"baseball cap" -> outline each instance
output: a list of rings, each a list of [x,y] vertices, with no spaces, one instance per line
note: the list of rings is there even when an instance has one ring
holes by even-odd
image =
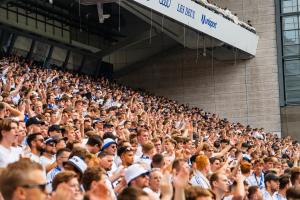
[[[106,123],[102,126],[105,128],[113,127],[113,124],[109,123]]]
[[[107,148],[112,144],[117,144],[116,141],[110,138],[106,138],[105,140],[104,138],[103,144],[101,150],[102,151]]]
[[[105,121],[100,118],[96,118],[93,120],[93,124],[100,122],[104,122]]]
[[[45,122],[41,120],[37,117],[31,117],[33,118],[29,118],[26,123],[26,127],[29,127],[30,125],[41,124],[41,125],[45,124]]]
[[[69,164],[73,166],[83,174],[86,169],[87,169],[87,165],[84,160],[77,156],[74,156],[67,161],[62,164],[66,165],[64,164]]]
[[[150,172],[141,166],[142,165],[136,164],[132,164],[134,165],[130,165],[125,172],[125,179],[127,184],[128,184],[133,180],[138,177],[142,175],[147,174]]]
[[[45,144],[56,143],[58,142],[52,137],[47,138],[44,142]]]

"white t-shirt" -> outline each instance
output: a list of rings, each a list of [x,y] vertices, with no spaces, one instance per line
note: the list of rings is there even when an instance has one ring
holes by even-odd
[[[15,162],[19,160],[21,155],[20,151],[14,147],[7,148],[1,145],[0,146],[0,168],[4,168],[7,167],[8,164]]]
[[[43,167],[46,168],[46,166],[50,165],[55,162],[56,159],[55,156],[52,156],[50,159],[44,156],[41,156],[40,158],[40,162]]]

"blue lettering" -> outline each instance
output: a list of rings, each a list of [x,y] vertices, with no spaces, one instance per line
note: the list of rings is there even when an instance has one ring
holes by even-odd
[[[187,7],[183,5],[179,4],[178,3],[177,10],[177,11],[185,15],[194,19],[195,17],[195,12],[194,10]]]
[[[168,8],[171,6],[171,1],[173,0],[159,0],[159,3],[164,6]]]
[[[211,28],[215,28],[216,30],[217,26],[217,22],[215,22],[208,18],[204,15],[203,14],[201,18],[201,22],[203,25],[207,25]]]
[[[186,15],[194,19],[195,11],[189,8],[186,8],[185,15]]]
[[[177,11],[181,13],[184,13],[185,8],[186,7],[180,4],[178,4]]]

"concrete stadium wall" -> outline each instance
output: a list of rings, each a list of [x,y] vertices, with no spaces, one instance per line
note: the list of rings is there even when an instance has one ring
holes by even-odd
[[[196,63],[196,52],[182,47],[173,48],[131,67],[132,70],[120,76],[119,81],[129,86],[143,88],[153,92],[158,95],[163,95],[177,100],[182,103],[188,103],[193,106],[198,106],[208,111],[218,113],[221,117],[225,117],[233,121],[237,121],[257,127],[264,127],[266,130],[274,132],[281,132],[279,97],[278,74],[276,42],[275,7],[274,0],[215,0],[222,7],[228,7],[233,13],[237,13],[240,18],[245,20],[250,20],[260,36],[256,57],[248,61],[226,62],[214,60],[208,55],[199,57],[198,63]]]

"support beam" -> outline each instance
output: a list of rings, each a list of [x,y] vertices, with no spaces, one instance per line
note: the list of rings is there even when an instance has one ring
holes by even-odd
[[[47,69],[48,65],[48,64],[52,56],[54,47],[52,44],[51,47],[49,49],[48,54],[45,60],[43,68],[44,67],[46,67]]]
[[[70,56],[71,54],[71,50],[68,50],[66,56],[65,60],[62,66],[63,69],[65,69],[69,61]]]
[[[13,49],[15,42],[17,38],[17,35],[14,33],[12,33],[12,36],[10,40],[11,40],[7,51],[6,54],[9,55],[10,55]]]
[[[86,60],[86,56],[83,56],[81,63],[81,64],[78,69],[77,72],[80,73],[81,72]]]
[[[32,39],[31,46],[29,51],[26,57],[26,59],[30,60],[32,56],[33,52],[36,42],[36,41]]]

